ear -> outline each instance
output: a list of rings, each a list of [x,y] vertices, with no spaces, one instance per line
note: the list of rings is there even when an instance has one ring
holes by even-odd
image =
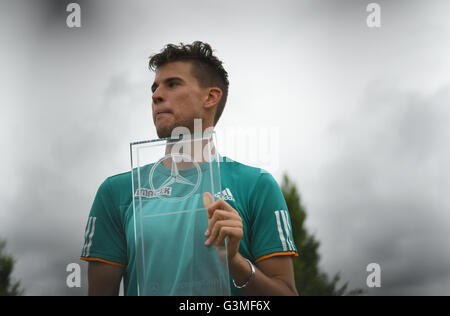
[[[204,108],[206,109],[210,109],[214,107],[218,104],[222,97],[222,91],[220,88],[216,87],[210,87],[212,88],[208,88],[208,93],[204,104]]]

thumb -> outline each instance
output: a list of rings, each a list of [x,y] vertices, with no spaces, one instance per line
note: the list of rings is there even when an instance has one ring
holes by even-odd
[[[209,192],[205,192],[203,195],[203,203],[205,208],[208,209],[214,202],[213,196]],[[208,218],[210,218],[209,213],[208,211]]]

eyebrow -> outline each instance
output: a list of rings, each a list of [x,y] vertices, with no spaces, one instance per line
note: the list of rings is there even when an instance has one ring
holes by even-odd
[[[163,80],[163,82],[167,84],[168,83],[172,81],[175,81],[176,80],[184,82],[180,77],[170,77]],[[157,82],[154,82],[151,87],[152,92],[154,92],[159,85]]]

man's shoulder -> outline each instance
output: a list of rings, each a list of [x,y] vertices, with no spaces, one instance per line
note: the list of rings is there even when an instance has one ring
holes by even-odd
[[[120,198],[121,203],[127,202],[131,199],[132,193],[132,185],[134,180],[135,185],[138,178],[138,171],[135,167],[133,170],[133,178],[131,171],[124,172],[115,174],[110,176],[105,179],[101,186],[105,188],[110,191],[112,196]],[[142,166],[139,171],[142,175],[149,169],[154,165],[149,163],[148,165]]]
[[[125,203],[131,201],[132,193],[132,182],[131,171],[127,171],[129,172],[124,172],[115,174],[107,177],[100,186],[98,194],[106,196],[110,199],[112,203],[120,205]]]
[[[246,175],[253,177],[257,177],[262,173],[268,173],[267,171],[261,168],[253,166],[248,165],[237,161],[225,156],[220,160],[221,167],[226,168],[230,170],[242,172]]]
[[[105,181],[109,183],[112,187],[117,188],[126,188],[131,187],[132,181],[131,175],[131,171],[127,171],[127,172],[120,173],[109,176]]]
[[[239,184],[248,190],[255,187],[256,185],[269,184],[277,184],[277,183],[273,176],[269,172],[264,169],[257,167],[248,165],[231,159],[232,158],[224,157],[220,163],[221,169],[221,175],[226,182],[231,181]]]

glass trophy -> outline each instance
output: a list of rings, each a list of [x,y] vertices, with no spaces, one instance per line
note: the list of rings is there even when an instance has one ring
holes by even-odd
[[[134,217],[136,272],[138,288],[138,295],[181,296],[230,296],[230,283],[227,259],[227,239],[222,246],[204,246],[207,238],[204,234],[208,226],[208,216],[203,200],[203,193],[208,192],[216,199],[215,195],[221,191],[219,156],[216,148],[215,133],[211,132],[198,135],[182,135],[178,137],[130,143],[132,170],[133,209]]]

